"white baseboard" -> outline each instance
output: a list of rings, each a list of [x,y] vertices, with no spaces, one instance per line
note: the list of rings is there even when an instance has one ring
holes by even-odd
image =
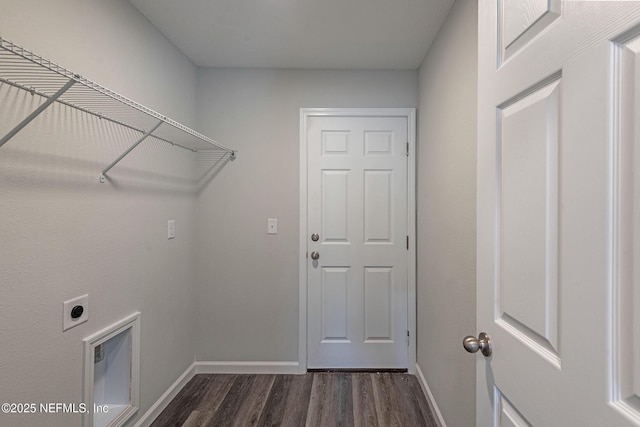
[[[427,399],[429,404],[435,415],[440,427],[447,427],[443,417],[437,405],[433,395],[419,366],[416,362],[416,375],[423,391]]]
[[[193,377],[196,373],[196,363],[193,363],[169,388],[150,408],[134,425],[134,427],[149,427],[153,422],[183,388]]]
[[[299,362],[274,362],[258,361],[252,362],[222,361],[201,361],[194,364],[197,374],[215,374],[213,373],[226,374],[299,374]]]

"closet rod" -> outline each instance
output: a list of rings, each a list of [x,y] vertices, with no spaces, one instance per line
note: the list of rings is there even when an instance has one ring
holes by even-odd
[[[54,102],[62,95],[72,86],[76,83],[76,80],[71,79],[53,95],[50,97],[42,104],[38,107],[28,116],[21,122],[10,131],[6,135],[0,139],[0,147],[1,147],[41,113]]]

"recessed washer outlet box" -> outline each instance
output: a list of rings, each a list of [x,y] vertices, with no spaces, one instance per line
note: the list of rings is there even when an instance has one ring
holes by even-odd
[[[127,317],[83,340],[84,346],[83,395],[87,408],[92,408],[82,415],[82,427],[121,427],[139,410],[140,356],[140,312],[136,312]]]
[[[63,332],[78,325],[87,322],[89,313],[88,298],[88,294],[63,302]]]

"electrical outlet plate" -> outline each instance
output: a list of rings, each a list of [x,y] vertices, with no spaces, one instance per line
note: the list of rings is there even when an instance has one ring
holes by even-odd
[[[88,302],[88,294],[86,294],[67,301],[63,302],[63,331],[65,331],[88,321],[88,315],[89,311]],[[73,308],[78,305],[83,306],[83,312],[81,316],[75,319],[71,317],[71,313]]]

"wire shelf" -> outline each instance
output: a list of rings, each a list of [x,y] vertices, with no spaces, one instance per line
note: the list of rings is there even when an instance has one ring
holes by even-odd
[[[0,81],[48,99],[21,123],[0,139],[0,147],[10,139],[53,102],[58,102],[90,114],[140,132],[141,138],[121,156],[104,169],[101,175],[102,182],[106,173],[148,136],[152,136],[169,144],[195,152],[202,150],[214,150],[235,159],[235,151],[180,123],[81,76],[7,40],[0,37]]]

